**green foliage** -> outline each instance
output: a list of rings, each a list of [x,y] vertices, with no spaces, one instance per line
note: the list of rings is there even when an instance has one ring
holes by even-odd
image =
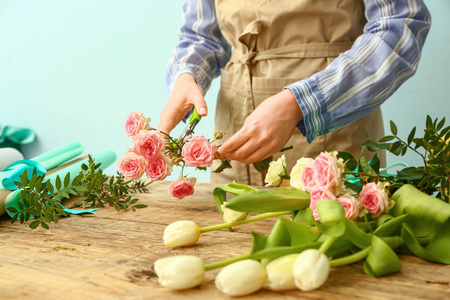
[[[377,151],[381,149],[385,149],[398,157],[405,155],[408,151],[412,151],[421,157],[424,166],[412,167],[406,168],[398,171],[395,182],[396,186],[390,187],[395,189],[404,184],[408,183],[417,187],[422,191],[430,195],[437,192],[437,197],[449,203],[450,171],[450,126],[445,127],[445,118],[432,120],[430,116],[426,117],[426,127],[422,137],[416,137],[416,128],[414,127],[410,132],[406,140],[399,137],[397,127],[394,122],[390,121],[391,135],[386,136],[379,140],[379,143],[368,141],[362,144],[363,148],[372,151]]]
[[[33,172],[32,176],[29,180],[26,169],[20,178],[20,182],[15,182],[19,189],[22,189],[17,209],[9,206],[8,211],[14,214],[11,221],[12,224],[18,220],[23,223],[31,219],[35,219],[29,224],[29,228],[36,229],[39,225],[46,229],[49,229],[48,223],[54,222],[58,222],[59,217],[68,215],[63,209],[61,202],[64,199],[68,199],[72,196],[83,196],[84,198],[76,202],[73,206],[79,206],[93,208],[102,207],[106,204],[114,206],[117,211],[130,208],[134,211],[137,209],[147,207],[147,205],[137,204],[138,198],[133,198],[128,194],[137,192],[141,193],[148,192],[146,186],[150,183],[146,183],[139,181],[127,180],[120,174],[116,177],[109,178],[100,167],[100,164],[95,164],[94,160],[89,155],[89,165],[83,164],[80,172],[72,181],[68,173],[63,179],[58,175],[53,183],[49,180],[45,180],[45,176],[37,176],[35,168]]]

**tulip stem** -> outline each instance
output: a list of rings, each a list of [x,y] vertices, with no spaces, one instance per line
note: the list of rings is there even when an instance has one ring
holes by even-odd
[[[328,250],[337,239],[337,237],[330,236],[322,243],[318,250],[322,253],[325,254],[326,250],[327,252]]]
[[[251,254],[252,253],[248,253],[246,254],[222,261],[214,263],[204,265],[205,271],[207,271],[223,267],[235,262],[238,261],[250,258]]]
[[[256,221],[274,217],[289,214],[293,212],[291,211],[281,211],[283,212],[278,212],[264,213],[241,220],[240,220],[233,222],[229,222],[215,225],[206,227],[201,227],[200,230],[201,233],[217,230],[236,226],[249,223]]]
[[[352,255],[336,259],[330,261],[330,267],[337,267],[345,265],[352,264],[358,262],[363,259],[368,255],[371,248],[371,246],[368,246],[368,247]]]

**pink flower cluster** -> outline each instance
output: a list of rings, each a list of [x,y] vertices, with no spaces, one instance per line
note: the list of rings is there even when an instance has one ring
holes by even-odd
[[[182,164],[186,166],[197,167],[210,167],[212,163],[217,147],[211,143],[203,136],[195,136],[182,145],[178,142],[175,144],[169,140],[169,136],[165,136],[160,132],[150,128],[148,121],[140,111],[133,111],[128,116],[125,125],[125,133],[134,140],[128,148],[128,152],[119,160],[118,165],[119,171],[126,177],[132,179],[140,179],[145,172],[147,177],[153,181],[158,181],[163,180],[171,174],[173,166]],[[194,190],[195,178],[186,178],[182,176],[169,186],[169,194],[176,198],[180,199],[193,194]]]
[[[386,185],[382,183],[369,183],[364,185],[359,195],[359,201],[357,194],[343,188],[343,182],[342,177],[345,170],[343,160],[337,158],[337,152],[323,152],[314,160],[305,166],[302,173],[302,184],[310,194],[310,208],[312,209],[315,220],[320,220],[316,206],[317,202],[326,199],[335,200],[341,203],[345,210],[345,215],[347,219],[353,220],[360,216],[362,207],[375,218],[384,212],[388,212],[392,205],[389,201],[386,191]]]

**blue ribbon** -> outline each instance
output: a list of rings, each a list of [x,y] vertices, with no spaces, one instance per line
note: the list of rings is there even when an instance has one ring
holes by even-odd
[[[9,171],[9,174],[3,178],[2,183],[3,187],[9,190],[17,190],[18,186],[13,182],[21,182],[20,178],[23,173],[27,170],[28,179],[31,179],[34,170],[35,168],[37,172],[37,176],[42,176],[46,174],[47,170],[39,163],[35,161],[29,160],[19,160],[9,165],[4,169],[0,172],[5,172]],[[12,167],[19,165],[21,165],[14,168]]]
[[[34,169],[36,169],[37,176],[44,176],[48,171],[39,163],[35,161],[31,160],[19,160],[9,165],[4,169],[0,172],[10,172],[3,178],[2,183],[3,187],[9,190],[15,191],[19,188],[14,182],[20,182],[21,180],[20,178],[26,169],[28,179],[30,180],[32,176]],[[85,210],[75,210],[67,208],[60,204],[64,211],[70,214],[76,214],[74,215],[83,214],[92,214],[97,208]],[[17,165],[19,167],[12,168]]]

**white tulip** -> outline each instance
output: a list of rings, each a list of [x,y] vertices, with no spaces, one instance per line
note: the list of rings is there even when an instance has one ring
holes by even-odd
[[[221,208],[223,212],[223,219],[224,221],[229,223],[234,222],[238,220],[241,220],[246,218],[248,213],[246,212],[242,212],[238,211],[225,207],[225,204],[223,204],[222,203]]]
[[[233,263],[223,268],[216,277],[215,282],[216,287],[223,293],[230,296],[240,296],[250,294],[257,291],[263,287],[266,277],[266,272],[261,263],[255,260],[247,259]]]
[[[199,226],[195,223],[191,221],[179,221],[172,223],[165,228],[163,238],[165,245],[170,247],[185,246],[189,246],[195,244],[198,240],[201,234]]]
[[[199,257],[186,255],[184,256],[177,256],[169,257],[157,260],[154,264],[154,270],[158,277],[158,281],[162,286],[174,289],[189,289],[198,286],[204,280],[205,272],[203,262]]]
[[[274,291],[283,290],[297,289],[294,281],[293,268],[295,262],[299,254],[290,254],[278,258],[272,261],[266,265],[267,279],[266,283],[267,287]]]
[[[293,270],[295,284],[300,290],[305,291],[310,291],[318,288],[322,286],[326,281],[328,277],[330,271],[330,267],[329,260],[327,256],[316,249],[307,249],[300,253],[295,262]]]

